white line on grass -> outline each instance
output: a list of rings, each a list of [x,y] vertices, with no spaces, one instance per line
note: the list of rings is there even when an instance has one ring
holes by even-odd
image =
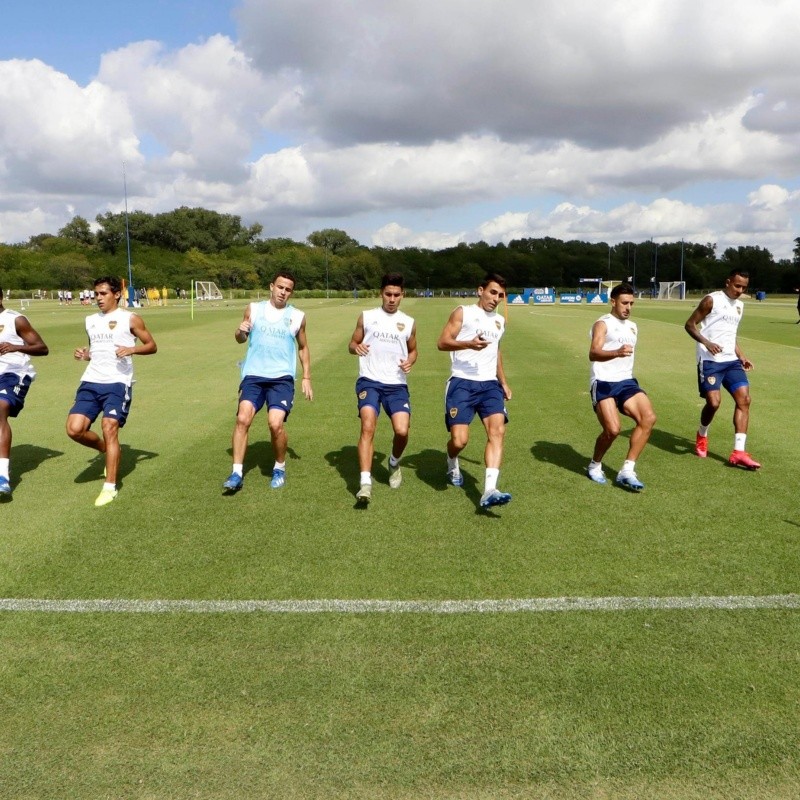
[[[0,612],[163,614],[206,613],[214,614],[273,613],[302,614],[325,613],[356,614],[385,613],[434,614],[465,614],[531,612],[603,612],[657,610],[740,610],[763,609],[800,609],[800,594],[758,596],[618,597],[577,597],[481,600],[313,600],[151,600],[117,599],[72,600],[9,598],[0,600]]]

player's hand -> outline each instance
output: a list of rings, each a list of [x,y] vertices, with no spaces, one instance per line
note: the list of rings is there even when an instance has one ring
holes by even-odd
[[[469,348],[480,351],[484,349],[488,346],[490,342],[480,336],[476,336],[474,339],[469,342]]]
[[[512,396],[512,392],[510,388],[507,384],[503,383],[502,384],[504,398],[506,401],[511,400]]]
[[[238,331],[247,334],[252,330],[252,323],[248,320],[243,320],[238,327]]]
[[[5,354],[17,351],[19,349],[17,345],[14,345],[9,342],[0,343],[0,355],[5,355]]]
[[[310,378],[303,378],[301,382],[301,387],[304,397],[309,401],[313,400],[313,390]]]
[[[742,366],[745,371],[749,371],[753,370],[754,366],[750,360],[746,358],[742,358],[741,361]]]
[[[115,349],[115,353],[118,358],[126,357],[135,354],[135,348],[131,347],[126,347],[120,346]]]
[[[399,360],[399,366],[403,373],[408,374],[410,371],[413,365],[409,360]]]
[[[715,343],[709,342],[706,346],[707,351],[711,354],[714,355],[721,353],[724,349],[719,345]]]
[[[76,348],[74,352],[74,358],[77,360],[90,360],[89,351],[85,346],[80,348]]]
[[[362,342],[355,346],[354,350],[356,355],[361,356],[367,356],[370,350],[370,346]]]

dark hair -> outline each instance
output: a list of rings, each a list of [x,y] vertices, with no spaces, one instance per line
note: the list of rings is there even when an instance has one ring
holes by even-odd
[[[496,273],[487,273],[484,278],[480,285],[480,288],[486,288],[490,282],[494,282],[501,286],[505,291],[506,287],[506,280],[500,275]]]
[[[738,268],[733,268],[729,273],[728,277],[732,278],[737,275],[741,277],[746,278],[749,280],[750,276],[749,271]]]
[[[296,284],[296,278],[294,274],[290,271],[286,269],[279,269],[274,275],[272,279],[271,283],[275,283],[278,278],[282,277],[286,279],[291,280],[293,284],[293,289]]]
[[[610,295],[612,299],[615,299],[621,295],[626,294],[634,295],[634,289],[630,284],[626,283],[620,283],[612,288]]]
[[[122,282],[120,278],[116,276],[103,276],[94,280],[94,288],[102,284],[107,284],[113,293],[122,293]]]
[[[404,290],[404,276],[398,272],[391,272],[383,275],[382,277],[380,286],[381,290],[388,286],[396,286]]]

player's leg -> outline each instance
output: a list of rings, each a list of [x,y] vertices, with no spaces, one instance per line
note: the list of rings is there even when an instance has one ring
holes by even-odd
[[[749,384],[737,386],[731,393],[735,404],[733,419],[735,433],[734,442],[734,449],[729,458],[729,463],[734,466],[738,466],[753,470],[760,468],[761,464],[746,451],[746,441],[749,422],[749,415],[751,399],[749,391]]]
[[[249,437],[249,431],[256,413],[256,409],[252,402],[248,400],[240,400],[238,407],[236,420],[232,437],[232,452],[234,464],[243,464],[247,449]]]
[[[399,463],[401,457],[408,443],[410,426],[410,413],[401,411],[391,415],[391,419],[393,430],[392,452],[389,461],[389,472],[390,470],[389,483],[391,488],[399,488],[402,482],[402,474]]]
[[[105,453],[105,444],[102,438],[91,429],[92,420],[80,413],[69,413],[66,424],[66,431],[69,438],[86,447],[96,450],[101,453]]]
[[[619,415],[615,399],[611,396],[596,402],[594,407],[595,413],[601,426],[601,432],[596,439],[591,462],[586,469],[587,476],[596,483],[603,484],[607,482],[602,466],[603,458],[619,434],[621,429]]]
[[[510,494],[499,491],[497,487],[500,469],[502,463],[504,440],[506,425],[506,417],[504,412],[491,414],[481,418],[487,435],[487,440],[484,452],[485,473],[484,491],[478,504],[483,508],[508,504],[512,498]]]
[[[105,479],[107,484],[116,485],[118,475],[120,459],[119,428],[119,424],[118,420],[111,417],[104,416],[101,422],[102,437],[105,447],[106,474]]]
[[[374,456],[374,438],[377,425],[378,414],[374,407],[370,406],[363,406],[359,412],[361,427],[359,439],[357,448],[358,452],[359,466],[362,476],[366,473],[371,473],[371,469]]]
[[[10,466],[10,452],[12,440],[12,431],[8,419],[10,407],[7,402],[0,400],[0,494],[11,494],[9,464]]]
[[[288,437],[285,426],[286,413],[283,409],[271,407],[268,411],[268,423],[275,460],[270,487],[278,489],[284,485],[286,472],[286,457],[288,449]]]
[[[635,463],[651,436],[656,420],[656,416],[649,397],[643,391],[629,398],[623,405],[623,413],[632,418],[637,423],[631,434],[628,452],[625,460]]]

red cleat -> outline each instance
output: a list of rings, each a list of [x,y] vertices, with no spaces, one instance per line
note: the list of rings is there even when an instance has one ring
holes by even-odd
[[[696,437],[695,453],[698,457],[703,458],[707,458],[708,448],[708,436],[703,436],[698,433]]]
[[[733,466],[739,466],[751,470],[758,470],[762,465],[754,459],[750,454],[744,451],[738,451],[736,450],[731,453],[729,460],[729,464]]]

